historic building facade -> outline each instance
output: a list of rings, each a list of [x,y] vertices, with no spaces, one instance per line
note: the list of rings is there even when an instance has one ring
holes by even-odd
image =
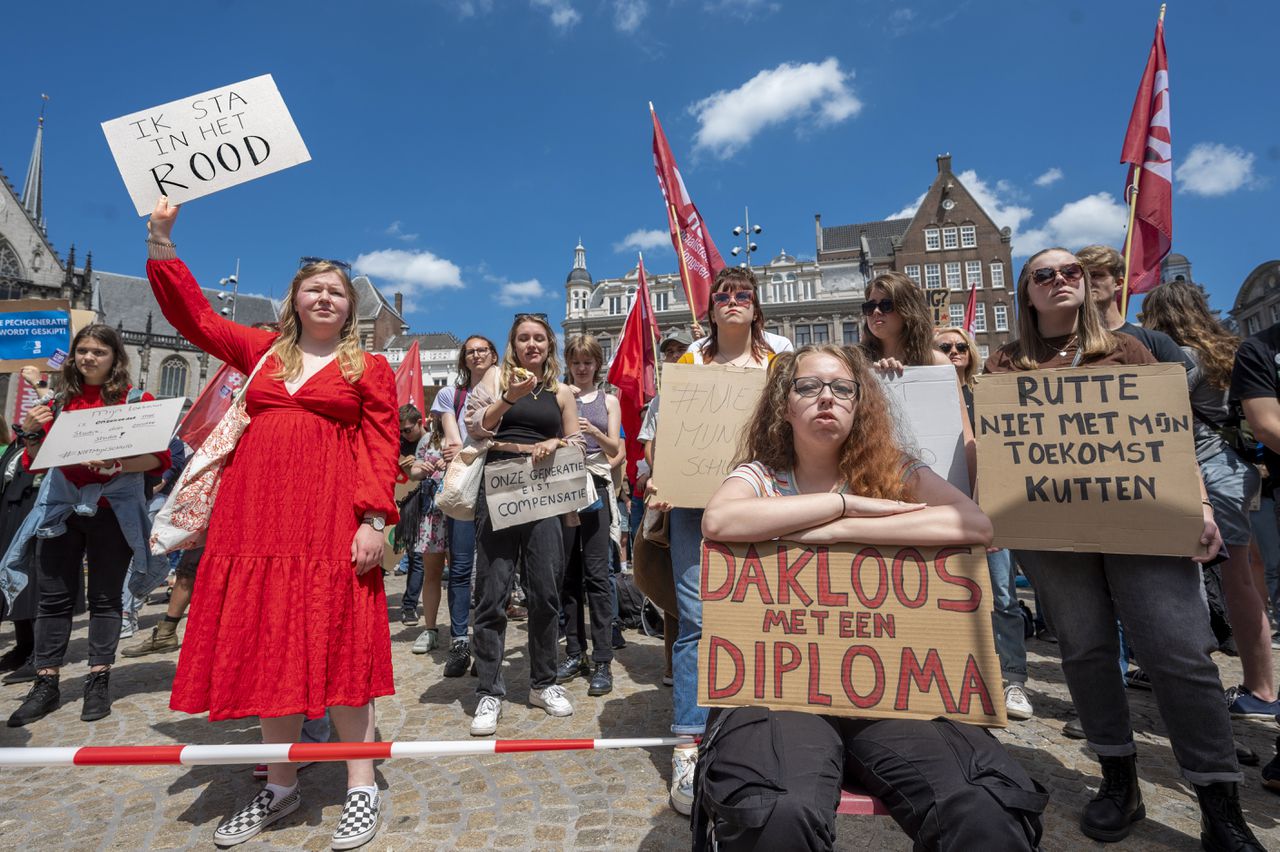
[[[1247,275],[1238,292],[1230,312],[1238,333],[1244,336],[1251,336],[1280,321],[1280,260],[1270,260],[1259,265]]]
[[[419,358],[424,388],[439,388],[454,384],[458,377],[457,363],[463,342],[450,332],[442,333],[398,334],[388,339],[383,349],[378,351],[383,354],[392,368],[396,369],[403,363],[407,349],[416,341],[419,346]]]

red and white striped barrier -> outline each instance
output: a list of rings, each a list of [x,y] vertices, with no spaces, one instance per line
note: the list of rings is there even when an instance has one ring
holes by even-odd
[[[651,738],[487,740],[353,743],[314,743],[274,744],[0,748],[0,767],[172,765],[205,765],[320,762],[353,760],[578,750],[600,750],[634,748],[671,747],[696,742],[693,737],[656,737]]]

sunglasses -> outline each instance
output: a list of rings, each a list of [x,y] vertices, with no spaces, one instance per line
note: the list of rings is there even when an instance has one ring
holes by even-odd
[[[942,342],[937,344],[938,350],[946,354],[950,354],[953,350],[959,353],[967,353],[969,350],[969,345],[965,342]]]
[[[304,256],[299,259],[299,269],[311,264],[320,263],[329,263],[340,268],[350,277],[352,267],[350,263],[344,261],[316,256]]]
[[[869,300],[864,302],[861,306],[861,311],[864,316],[871,316],[878,309],[883,314],[887,314],[894,311],[894,301],[889,298],[878,300]]]
[[[803,377],[792,380],[791,384],[794,392],[801,397],[812,398],[820,396],[824,388],[829,388],[834,397],[841,400],[848,400],[856,398],[859,392],[859,385],[857,381],[839,379],[828,382],[823,381],[814,377]]]
[[[1083,267],[1078,263],[1073,263],[1058,268],[1046,267],[1035,269],[1030,276],[1037,285],[1045,286],[1054,282],[1059,274],[1068,283],[1074,283],[1079,281],[1083,278],[1084,272]]]
[[[739,304],[748,305],[752,303],[753,297],[752,291],[748,290],[738,290],[731,293],[723,291],[714,293],[711,296],[713,303],[721,306],[726,305],[733,301]]]

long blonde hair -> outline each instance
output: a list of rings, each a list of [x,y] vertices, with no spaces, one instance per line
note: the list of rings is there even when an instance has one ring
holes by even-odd
[[[937,337],[945,333],[952,333],[960,335],[962,339],[968,346],[968,365],[960,376],[961,383],[966,386],[972,388],[980,368],[978,347],[975,340],[965,328],[957,326],[947,326],[935,329],[934,333],[936,346]]]
[[[1032,370],[1040,368],[1041,355],[1055,351],[1040,335],[1038,323],[1038,313],[1030,301],[1029,292],[1034,261],[1048,252],[1059,251],[1072,256],[1079,263],[1078,258],[1067,249],[1059,247],[1049,247],[1031,256],[1024,265],[1019,275],[1016,296],[1018,311],[1018,338],[1006,346],[1012,356],[1012,364],[1019,370]],[[1083,273],[1081,284],[1085,291],[1083,302],[1078,310],[1076,325],[1077,344],[1082,363],[1104,356],[1115,350],[1118,344],[1116,336],[1104,327],[1097,307],[1090,296],[1091,283],[1088,268],[1081,262]]]
[[[273,377],[283,381],[294,380],[302,374],[302,359],[299,344],[301,329],[296,306],[298,290],[304,281],[322,273],[333,272],[338,275],[344,287],[349,305],[349,315],[341,330],[335,355],[344,378],[351,383],[359,381],[365,369],[364,351],[360,344],[357,326],[358,309],[357,294],[346,271],[340,266],[329,261],[318,261],[301,267],[292,281],[279,318],[279,335],[268,352],[279,359],[280,367]]]
[[[554,331],[543,315],[521,314],[516,316],[509,333],[507,346],[503,358],[499,380],[499,392],[505,394],[512,383],[513,370],[522,367],[516,354],[516,337],[519,326],[527,322],[537,323],[543,327],[548,337],[548,352],[543,364],[541,385],[544,389],[554,393],[558,390],[559,382],[557,378],[562,369],[557,356],[557,339]]]
[[[1179,345],[1192,348],[1199,354],[1202,371],[1210,386],[1222,390],[1229,389],[1236,351],[1241,343],[1240,338],[1228,331],[1210,310],[1204,292],[1192,283],[1177,280],[1167,282],[1155,288],[1144,299],[1140,319],[1146,327],[1165,333]]]

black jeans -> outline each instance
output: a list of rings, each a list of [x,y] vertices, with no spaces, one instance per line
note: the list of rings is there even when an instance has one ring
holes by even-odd
[[[476,548],[475,579],[478,597],[474,618],[472,648],[479,681],[475,692],[481,696],[505,697],[506,689],[501,673],[507,622],[506,609],[518,563],[523,565],[528,622],[531,690],[540,690],[555,684],[558,622],[560,606],[559,593],[564,564],[564,544],[560,517],[554,517],[497,530],[491,527],[483,481],[475,504]]]
[[[615,609],[615,594],[611,576],[610,501],[607,482],[597,477],[596,486],[603,499],[603,505],[596,511],[579,513],[580,525],[563,527],[565,553],[567,558],[561,595],[561,602],[565,617],[566,652],[570,657],[585,652],[587,634],[583,610],[584,599],[590,611],[592,658],[594,662],[611,662],[613,658],[611,627]]]
[[[88,662],[90,666],[113,664],[121,630],[123,585],[133,554],[110,507],[99,507],[95,516],[89,517],[72,514],[66,522],[67,530],[62,536],[42,541],[40,547],[39,597],[35,630],[35,665],[37,669],[61,667],[64,662],[72,624],[73,608],[83,560],[88,559],[88,586],[87,601],[90,618],[88,636]]]

